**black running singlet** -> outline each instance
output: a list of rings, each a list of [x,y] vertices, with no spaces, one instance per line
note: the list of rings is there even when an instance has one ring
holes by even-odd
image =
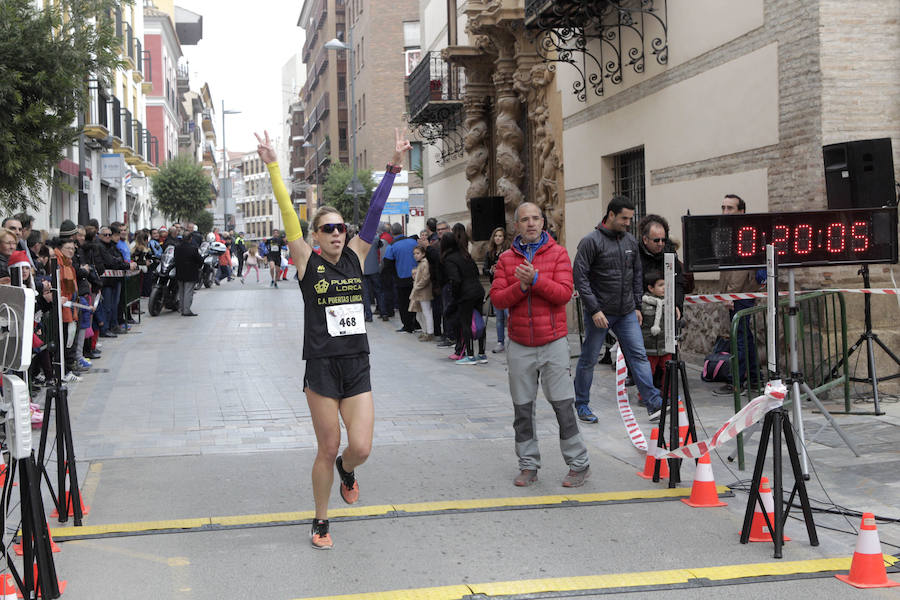
[[[314,252],[310,256],[304,273],[299,282],[304,301],[304,316],[305,320],[304,335],[303,359],[356,355],[362,353],[370,353],[365,328],[363,304],[362,271],[358,255],[352,250],[345,247],[337,263],[333,265]]]

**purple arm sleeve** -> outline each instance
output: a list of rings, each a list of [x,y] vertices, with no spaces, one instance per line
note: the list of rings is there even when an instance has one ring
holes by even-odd
[[[386,203],[387,198],[391,189],[395,178],[395,174],[387,169],[384,176],[372,196],[369,209],[364,222],[359,233],[359,238],[369,244],[371,244],[375,238],[381,215]]]

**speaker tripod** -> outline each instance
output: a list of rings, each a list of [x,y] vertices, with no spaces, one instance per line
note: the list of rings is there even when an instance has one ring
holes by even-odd
[[[773,540],[774,548],[774,558],[783,558],[782,548],[784,541],[784,524],[793,505],[794,498],[798,494],[811,546],[818,546],[819,543],[800,462],[796,444],[787,411],[782,407],[768,411],[764,419],[749,497],[740,538],[742,545],[749,542],[751,521],[757,505],[763,507],[759,491],[763,468],[768,450],[768,443],[771,435],[772,441],[773,475],[773,496],[774,504],[773,517],[771,522],[764,506],[761,510]],[[792,491],[785,510],[783,498],[782,479],[782,434],[787,448],[794,479]]]
[[[865,293],[864,298],[864,324],[865,328],[857,340],[849,349],[847,355],[847,361],[853,353],[864,345],[866,351],[867,377],[849,377],[850,381],[869,384],[872,386],[874,408],[874,412],[855,412],[847,414],[881,415],[886,414],[880,408],[880,402],[878,388],[879,377],[876,370],[874,350],[876,344],[893,360],[896,365],[900,366],[900,359],[882,342],[877,333],[872,332],[871,305],[871,294]],[[868,264],[863,264],[858,272],[862,276],[864,288],[868,289],[870,285],[870,276]],[[839,371],[844,362],[843,358],[832,368],[831,376],[836,379],[839,375]],[[900,377],[900,371],[893,374],[880,378],[882,382]]]

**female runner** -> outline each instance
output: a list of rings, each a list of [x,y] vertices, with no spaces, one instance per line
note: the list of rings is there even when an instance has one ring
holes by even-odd
[[[285,237],[300,278],[300,286],[304,301],[304,337],[303,358],[306,362],[303,387],[309,406],[318,448],[312,471],[315,512],[311,533],[311,545],[318,550],[333,548],[327,515],[335,465],[341,481],[340,492],[342,499],[350,505],[358,501],[359,489],[354,470],[367,459],[372,446],[374,415],[368,355],[369,350],[365,327],[362,287],[362,265],[374,239],[381,215],[396,174],[401,171],[403,154],[411,145],[404,134],[395,129],[395,151],[382,180],[372,195],[370,207],[358,236],[346,243],[347,226],[337,209],[325,205],[314,214],[310,235],[322,254],[317,254],[303,238],[298,218],[281,176],[275,153],[266,131],[264,140],[257,134],[259,156],[266,163],[285,227]],[[347,448],[338,456],[341,439],[340,419],[345,423],[348,440]]]

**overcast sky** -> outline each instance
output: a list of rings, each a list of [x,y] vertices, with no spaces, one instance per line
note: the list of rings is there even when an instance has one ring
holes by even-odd
[[[240,110],[241,114],[226,116],[226,142],[229,151],[255,151],[256,143],[253,132],[268,129],[273,138],[281,132],[281,123],[288,115],[282,115],[282,94],[281,69],[291,56],[301,51],[304,31],[296,26],[303,0],[258,0],[252,3],[233,0],[176,0],[176,5],[203,15],[203,39],[195,46],[183,46],[184,55],[190,64],[191,89],[199,90],[205,81],[209,85],[216,112],[215,125],[219,148],[222,143],[222,100],[227,110]]]

